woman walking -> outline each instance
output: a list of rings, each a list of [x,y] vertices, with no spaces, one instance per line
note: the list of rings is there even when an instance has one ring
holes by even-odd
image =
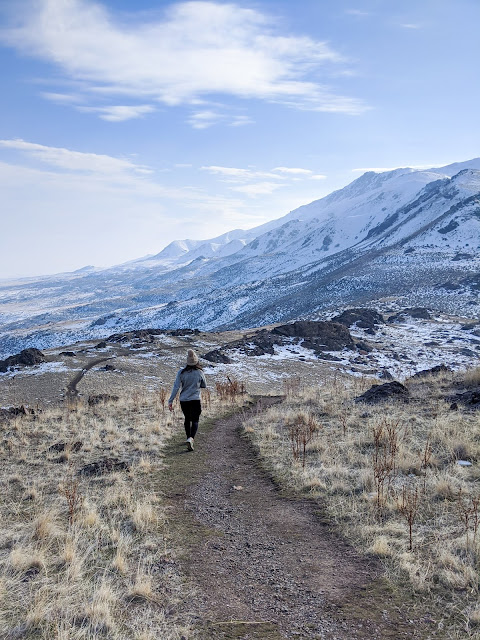
[[[186,444],[189,451],[193,451],[194,447],[194,440],[198,427],[199,418],[201,413],[200,388],[206,388],[206,380],[197,356],[194,351],[190,349],[187,353],[187,362],[185,367],[179,371],[176,377],[169,400],[169,410],[173,411],[173,402],[180,389],[180,405],[185,418],[185,430],[187,438]]]

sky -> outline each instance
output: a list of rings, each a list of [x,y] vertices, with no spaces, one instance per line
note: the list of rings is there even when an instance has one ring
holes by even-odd
[[[235,228],[253,228],[344,186],[365,171],[409,166],[423,168],[480,157],[478,110],[480,99],[480,0],[287,0],[225,1],[103,0],[2,0],[0,7],[0,189],[1,196],[0,279],[72,271],[87,265],[105,267],[158,252],[174,239],[210,239]]]

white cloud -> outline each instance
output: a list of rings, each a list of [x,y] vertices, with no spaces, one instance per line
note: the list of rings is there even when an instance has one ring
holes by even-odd
[[[136,164],[128,160],[100,154],[79,152],[63,148],[52,147],[25,141],[18,139],[12,140],[0,140],[0,147],[21,152],[44,163],[70,171],[96,173],[107,175],[125,174],[127,171],[136,174],[144,174],[151,173],[151,169],[145,166]]]
[[[267,178],[279,180],[284,180],[283,176],[267,171],[260,171],[252,169],[248,169],[218,166],[213,165],[211,166],[205,166],[201,167],[201,170],[210,172],[209,173],[218,175],[225,180],[229,182],[240,182]]]
[[[41,95],[45,98],[49,100],[58,104],[64,104],[69,105],[76,104],[83,99],[78,95],[72,94],[67,94],[52,92],[42,92]]]
[[[230,126],[234,126],[235,127],[252,124],[255,122],[250,117],[243,115],[239,115],[237,116],[233,116],[231,123],[230,121]]]
[[[171,5],[160,20],[140,23],[138,18],[122,22],[102,5],[91,0],[26,0],[26,4],[17,15],[17,23],[1,33],[2,40],[24,53],[47,60],[62,70],[67,78],[83,88],[84,95],[96,100],[110,96],[127,96],[134,99],[171,105],[196,104],[207,96],[222,94],[244,99],[252,98],[283,103],[295,108],[356,114],[365,110],[366,106],[361,100],[337,95],[321,83],[319,76],[322,66],[333,65],[340,69],[346,62],[327,43],[307,37],[281,34],[271,18],[259,11],[235,4],[204,0],[181,2]],[[200,112],[192,115],[191,122],[196,129],[212,126],[218,119],[205,117]],[[245,118],[238,117],[229,121],[232,126],[249,123]],[[109,117],[106,107],[98,111],[101,117]],[[109,119],[116,119],[112,111]]]
[[[363,17],[371,15],[369,12],[364,11],[356,9],[348,9],[344,11],[346,12],[345,13],[349,15],[355,15],[353,16]]]
[[[279,167],[275,167],[277,168],[272,169],[272,171],[281,173],[297,175],[304,175],[306,176],[313,173],[311,170],[302,168]]]
[[[130,105],[126,106],[120,105],[111,105],[113,106],[99,107],[87,107],[77,106],[76,108],[81,111],[98,113],[100,118],[112,122],[118,122],[141,117],[156,110],[154,106],[150,105]]]
[[[418,30],[421,29],[421,25],[413,23],[403,23],[405,24],[401,24],[399,25],[403,28],[414,30]]]
[[[310,176],[309,175],[310,179],[318,180],[322,180],[327,179],[327,176],[323,174],[315,174]]]
[[[189,117],[187,121],[193,128],[198,129],[205,129],[211,127],[219,122],[224,119],[224,116],[220,113],[208,110],[205,110],[194,113]]]

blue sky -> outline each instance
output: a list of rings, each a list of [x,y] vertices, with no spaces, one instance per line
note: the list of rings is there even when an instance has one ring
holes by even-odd
[[[0,50],[3,86],[0,107],[0,184],[2,196],[2,232],[0,238],[0,278],[74,270],[88,264],[106,266],[160,251],[171,239],[210,238],[235,228],[249,228],[281,216],[350,182],[364,170],[404,166],[429,167],[480,156],[479,100],[480,4],[477,0],[405,0],[401,3],[384,0],[259,0],[254,2],[118,0],[3,0],[0,9]]]

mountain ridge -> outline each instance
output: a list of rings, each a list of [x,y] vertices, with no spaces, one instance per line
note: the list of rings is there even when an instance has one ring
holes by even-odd
[[[207,329],[248,327],[317,314],[332,307],[332,300],[343,305],[364,303],[391,296],[446,311],[475,316],[479,311],[474,279],[480,271],[478,252],[480,241],[480,158],[432,170],[397,169],[381,173],[367,172],[345,187],[295,210],[276,220],[246,231],[237,229],[206,241],[183,240],[173,242],[157,254],[102,270],[88,268],[72,273],[0,284],[0,353],[6,353],[10,346],[34,346],[37,338],[69,332],[69,336],[101,335],[102,331],[130,329],[158,326],[163,328],[200,327]]]

